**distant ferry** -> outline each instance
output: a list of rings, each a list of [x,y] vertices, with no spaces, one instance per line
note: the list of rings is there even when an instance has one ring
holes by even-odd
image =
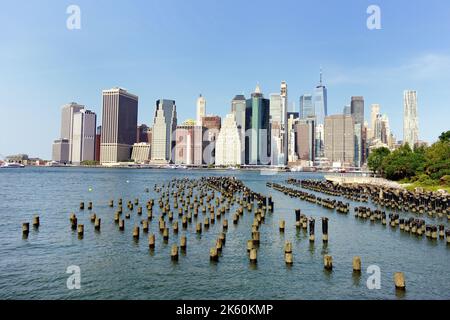
[[[18,163],[4,163],[4,164],[0,166],[0,168],[23,168],[26,167],[22,164]]]
[[[169,169],[187,169],[187,166],[175,165],[168,165],[164,168]]]

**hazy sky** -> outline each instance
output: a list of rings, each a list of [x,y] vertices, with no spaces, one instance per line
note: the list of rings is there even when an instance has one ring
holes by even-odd
[[[324,82],[328,88],[330,114],[341,113],[353,94],[365,96],[367,120],[370,114],[370,104],[379,103],[390,118],[393,131],[398,139],[402,139],[403,89],[418,90],[421,140],[434,141],[441,132],[450,129],[450,2],[446,0],[382,0],[303,1],[297,0],[273,1],[251,0],[160,0],[124,1],[0,0],[0,155],[27,153],[31,156],[50,158],[52,141],[59,137],[61,105],[73,101],[86,105],[101,117],[101,90],[120,86],[139,96],[139,123],[151,124],[156,100],[163,97],[177,100],[178,122],[195,117],[195,102],[200,92],[207,98],[207,112],[223,116],[230,112],[230,100],[237,94],[250,94],[258,81],[266,96],[279,91],[280,81],[287,80],[289,88],[289,100],[297,105],[301,93],[312,93],[319,80],[319,67],[324,69]],[[366,25],[367,7],[375,3],[381,7],[381,30],[369,30]],[[81,30],[70,30],[66,28],[67,6],[77,4],[81,10]]]

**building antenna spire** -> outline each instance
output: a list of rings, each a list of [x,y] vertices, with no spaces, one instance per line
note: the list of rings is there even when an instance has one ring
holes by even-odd
[[[320,68],[320,86],[324,85],[323,84],[323,71],[321,66]]]

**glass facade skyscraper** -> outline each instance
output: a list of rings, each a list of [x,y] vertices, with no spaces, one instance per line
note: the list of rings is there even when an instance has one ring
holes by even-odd
[[[314,117],[315,115],[315,110],[313,102],[313,98],[311,94],[305,94],[300,97],[300,117],[301,119],[305,119],[309,117]]]
[[[324,124],[325,117],[328,115],[327,104],[327,88],[323,85],[322,78],[322,71],[320,74],[320,81],[319,85],[315,88],[314,101],[315,116],[316,116],[317,125]]]
[[[355,122],[355,124],[359,124],[363,125],[364,123],[364,98],[360,96],[356,97],[352,97],[351,100],[351,114],[354,118]]]
[[[257,86],[254,93],[252,93],[251,98],[246,101],[246,115],[245,119],[246,123],[245,154],[245,163],[252,165],[266,165],[270,164],[271,137],[270,128],[270,101],[264,98],[259,86]]]

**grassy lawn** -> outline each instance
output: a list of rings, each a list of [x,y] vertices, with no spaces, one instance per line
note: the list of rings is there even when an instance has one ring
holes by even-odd
[[[450,186],[446,186],[432,185],[433,186],[427,185],[422,185],[419,183],[407,183],[401,185],[407,189],[407,190],[414,191],[415,188],[420,187],[424,189],[426,191],[430,191],[435,192],[442,189],[450,193]]]

